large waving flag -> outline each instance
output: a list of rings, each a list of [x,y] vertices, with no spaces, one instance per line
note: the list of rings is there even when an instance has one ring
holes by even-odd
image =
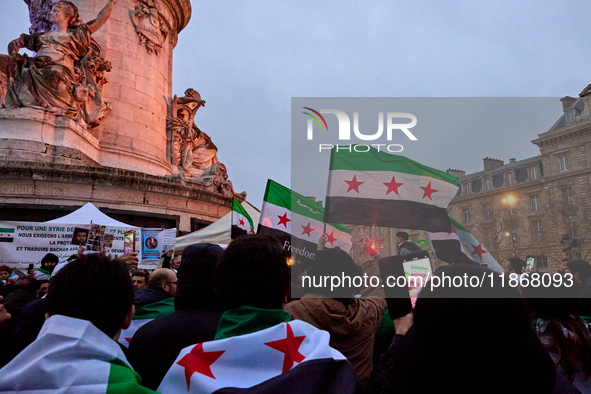
[[[320,330],[309,324],[299,320],[295,320],[276,325],[253,333],[192,345],[182,350],[163,380],[157,391],[162,394],[183,393],[244,392],[239,389],[251,389],[244,391],[251,393],[353,393],[361,389],[354,371],[344,356],[329,346],[330,336],[328,332]]]
[[[451,263],[486,264],[489,269],[497,272],[502,273],[503,269],[490,253],[486,250],[478,240],[459,223],[450,216],[448,217],[451,222],[452,228],[450,232],[435,232],[437,233],[426,232],[429,238],[438,258],[444,261]]]
[[[231,239],[235,239],[242,235],[254,233],[254,227],[252,219],[240,202],[236,199],[232,198],[231,225]]]
[[[325,231],[328,235],[327,248],[339,247],[348,253],[352,246],[350,231],[341,224],[326,224],[326,231],[323,221],[324,208],[319,204],[271,180],[268,180],[261,212],[257,234],[267,234],[276,236],[283,244],[285,249],[305,260],[315,260],[318,239]]]
[[[452,198],[456,195],[458,188],[455,182],[456,178],[446,173],[426,166],[402,156],[388,154],[370,147],[368,152],[356,152],[353,145],[335,147],[331,153],[330,168],[324,220],[330,222],[423,230],[435,232],[451,231],[446,209]]]
[[[127,348],[134,334],[144,325],[158,317],[168,315],[175,311],[174,304],[174,298],[171,297],[164,300],[146,305],[140,308],[136,309],[134,316],[130,325],[127,329],[121,331],[118,342]]]
[[[55,315],[46,320],[36,340],[27,347],[0,371],[0,393],[42,393],[46,394],[73,393],[152,393],[154,392],[140,385],[140,377],[131,367],[119,345],[88,321],[59,315]]]

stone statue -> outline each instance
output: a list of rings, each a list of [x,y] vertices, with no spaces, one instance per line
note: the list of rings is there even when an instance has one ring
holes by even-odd
[[[213,143],[208,135],[202,131],[195,125],[194,120],[195,115],[200,107],[205,106],[205,101],[201,97],[198,92],[193,89],[186,89],[185,96],[180,98],[175,95],[167,104],[168,110],[168,116],[166,122],[168,139],[170,146],[170,154],[173,173],[182,173],[189,178],[200,176],[206,169],[214,164],[219,163],[217,156],[217,148]]]
[[[168,30],[155,4],[155,0],[138,0],[139,4],[134,7],[134,10],[129,11],[130,20],[134,26],[140,44],[144,44],[148,53],[157,55],[165,42],[168,35]]]
[[[85,121],[88,126],[94,127],[103,119],[110,108],[102,101],[99,89],[105,81],[104,73],[110,71],[110,63],[102,60],[100,47],[90,36],[103,26],[110,17],[115,0],[109,0],[96,19],[84,24],[79,18],[77,7],[72,2],[60,0],[54,3],[47,16],[51,25],[50,31],[40,32],[45,27],[41,21],[30,29],[39,31],[29,35],[24,34],[9,44],[8,52],[16,67],[12,76],[5,70],[0,70],[7,82],[4,104],[6,108],[28,107],[47,110],[59,116],[66,116]],[[32,15],[48,5],[42,0],[28,0],[28,4]],[[26,48],[37,53],[34,58],[17,53],[22,48]],[[3,54],[0,62],[10,63]]]

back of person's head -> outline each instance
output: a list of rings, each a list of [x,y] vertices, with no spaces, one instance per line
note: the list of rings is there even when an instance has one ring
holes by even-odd
[[[359,273],[356,265],[351,256],[339,247],[327,248],[317,254],[317,259],[309,276],[312,277],[312,287],[305,289],[308,293],[313,293],[332,298],[344,300],[349,299],[357,292],[358,288],[354,286],[354,279]],[[339,286],[334,286],[331,280],[324,282],[323,278],[335,276],[342,280]],[[320,285],[322,281],[323,286],[315,287],[315,283]],[[334,284],[337,284],[335,280]]]
[[[431,288],[429,284],[419,293],[413,314],[413,325],[406,335],[405,344],[399,351],[398,364],[393,367],[398,370],[394,378],[398,380],[402,393],[407,390],[421,392],[484,392],[489,393],[512,392],[550,392],[554,384],[555,375],[553,362],[530,327],[526,307],[517,290],[503,285],[499,275],[487,269],[465,265],[455,265],[441,268],[434,276],[442,280],[444,276],[451,278],[452,282]],[[484,280],[481,287],[473,280],[466,286],[459,280],[463,278]],[[424,379],[425,374],[431,378]]]
[[[515,271],[515,273],[519,274],[523,273],[524,269],[525,269],[526,265],[525,261],[517,257],[512,257],[506,260],[510,263],[510,265],[511,269]]]
[[[27,277],[23,277],[18,279],[14,283],[13,290],[21,290],[26,292],[32,295],[36,295],[37,290],[39,290],[40,285],[39,281],[33,278]]]
[[[153,271],[150,275],[147,284],[147,288],[155,289],[162,288],[162,285],[170,281],[171,273],[174,274],[172,270],[164,268],[160,268]]]
[[[48,253],[42,258],[41,263],[41,267],[44,268],[47,262],[53,262],[56,264],[60,263],[59,262],[59,258],[54,254],[52,253]]]
[[[226,310],[243,306],[251,306],[264,309],[280,309],[286,296],[289,285],[289,268],[287,262],[287,256],[282,246],[275,238],[261,235],[247,235],[234,240],[223,253],[216,267],[215,280],[216,292]]]
[[[184,249],[178,274],[178,285],[177,294],[175,300],[175,309],[197,309],[220,310],[221,308],[218,298],[215,294],[215,286],[214,282],[216,266],[224,250],[219,245],[208,243],[199,243],[188,246]]]
[[[52,278],[47,296],[47,314],[52,315],[61,315],[90,321],[96,327],[110,337],[114,337],[121,327],[133,303],[134,293],[131,280],[125,263],[118,259],[111,259],[101,254],[88,254],[66,265]]]
[[[401,232],[403,231],[396,233],[396,237],[399,237],[406,241],[409,239],[409,234],[406,232]]]
[[[591,265],[587,261],[583,260],[573,260],[566,263],[567,267],[573,274],[578,273],[581,281],[584,283],[591,275]]]

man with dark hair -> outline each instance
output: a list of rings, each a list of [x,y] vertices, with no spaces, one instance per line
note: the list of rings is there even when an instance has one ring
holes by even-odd
[[[53,253],[47,253],[41,261],[41,267],[36,269],[33,273],[32,278],[39,280],[49,280],[53,271],[55,267],[59,262],[59,258]]]
[[[566,263],[566,268],[565,272],[573,274],[573,281],[578,284],[582,284],[586,282],[591,276],[591,265],[587,261],[583,260],[573,260]]]
[[[153,271],[148,279],[147,288],[142,290],[138,290],[135,294],[135,298],[134,303],[137,309],[153,303],[162,301],[175,296],[177,288],[177,276],[172,270],[165,268],[160,268]]]
[[[396,234],[398,242],[397,250],[399,255],[407,254],[417,252],[422,250],[416,243],[409,241],[409,234],[401,231]]]
[[[140,269],[134,269],[131,274],[132,282],[134,290],[136,293],[138,290],[142,290],[147,288],[147,283],[150,275],[149,274],[146,270]]]
[[[512,274],[516,274],[520,277],[524,272],[526,264],[523,260],[517,257],[512,257],[508,259],[507,259],[505,263],[505,272],[507,277]]]
[[[122,328],[129,326],[134,313],[132,284],[125,265],[121,260],[112,260],[102,254],[91,254],[69,263],[53,277],[47,297],[46,313],[47,318],[36,340],[24,350],[0,371],[0,391],[70,392],[128,392],[138,393],[151,391],[139,386],[140,379],[130,366],[123,352],[116,342]]]
[[[289,269],[286,256],[281,244],[271,237],[258,235],[236,238],[224,252],[217,266],[215,277],[218,297],[225,307],[230,308],[223,313],[218,326],[214,341],[196,344],[183,349],[166,375],[158,389],[162,394],[182,392],[214,392],[218,390],[241,391],[240,389],[252,389],[246,391],[289,394],[302,393],[353,393],[361,390],[361,385],[350,365],[340,353],[329,346],[329,334],[299,320],[292,321],[291,316],[280,308],[286,299],[289,282]]]
[[[169,315],[159,317],[139,328],[131,340],[128,351],[129,361],[142,378],[142,384],[146,387],[156,390],[169,369],[182,349],[190,345],[213,340],[222,312],[221,307],[214,288],[214,276],[216,265],[223,251],[220,246],[208,243],[197,243],[184,248],[178,275],[178,289],[174,302],[175,312]]]

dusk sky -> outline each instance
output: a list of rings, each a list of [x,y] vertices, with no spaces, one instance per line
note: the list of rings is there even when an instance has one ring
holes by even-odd
[[[236,191],[247,191],[249,201],[260,209],[267,177],[289,187],[291,178],[291,97],[555,97],[554,105],[523,105],[523,111],[507,108],[520,123],[507,122],[510,117],[497,108],[494,113],[464,111],[458,107],[457,123],[439,128],[436,121],[429,121],[430,128],[417,129],[417,141],[404,153],[415,160],[442,170],[457,168],[469,173],[481,170],[483,157],[523,159],[538,154],[538,149],[530,141],[549,129],[562,113],[559,98],[568,95],[576,97],[591,81],[591,44],[589,29],[591,2],[580,0],[558,1],[529,0],[403,1],[210,1],[192,1],[193,11],[190,23],[181,33],[174,55],[173,91],[180,96],[188,86],[196,89],[208,103],[196,116],[196,125],[210,136],[219,149],[218,158],[225,164]],[[22,0],[2,0],[0,19],[0,51],[5,54],[8,42],[29,30],[27,7]],[[317,191],[298,190],[305,194]]]

